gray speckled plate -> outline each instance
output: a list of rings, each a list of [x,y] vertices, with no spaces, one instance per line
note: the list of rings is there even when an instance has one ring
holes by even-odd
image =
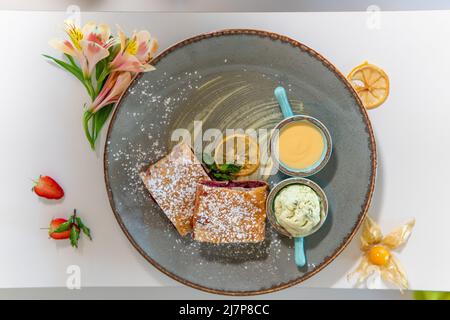
[[[281,289],[298,283],[314,275],[332,261],[344,248],[354,235],[368,209],[374,188],[376,168],[376,155],[375,142],[368,117],[354,91],[341,73],[329,62],[313,50],[292,39],[268,32],[251,30],[225,30],[195,37],[177,44],[160,54],[154,61],[157,70],[137,77],[120,101],[109,127],[104,157],[106,186],[114,213],[124,232],[139,252],[158,269],[180,282],[209,292],[238,295],[265,293]],[[295,111],[316,117],[326,125],[333,137],[333,153],[328,165],[318,174],[310,178],[321,186],[327,194],[330,206],[328,219],[320,230],[305,241],[309,265],[303,269],[297,269],[293,259],[293,241],[278,234],[268,225],[266,240],[263,244],[233,245],[207,245],[194,242],[188,237],[182,238],[149,195],[137,175],[143,167],[157,160],[169,151],[172,145],[170,138],[173,129],[181,127],[191,129],[194,120],[204,120],[203,128],[271,128],[282,118],[272,91],[278,85],[285,86]],[[279,174],[269,179],[273,183],[286,177]]]

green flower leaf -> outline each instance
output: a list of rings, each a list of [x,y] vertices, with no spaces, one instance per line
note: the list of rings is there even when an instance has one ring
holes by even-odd
[[[107,63],[107,58],[103,58],[105,59],[100,60],[97,64],[95,68],[96,70],[96,79],[99,79],[99,77],[103,71]]]
[[[92,86],[90,79],[85,79],[81,69],[78,67],[72,57],[68,55],[66,55],[71,63],[71,64],[50,56],[48,55],[43,54],[43,56],[51,60],[56,63],[56,64],[70,73],[76,77],[85,87],[88,93],[92,100],[94,100],[95,96],[95,92]]]
[[[82,75],[82,71],[81,70],[76,63],[74,59],[71,55],[67,54],[64,54],[66,57],[70,62],[73,67],[79,70]]]
[[[121,47],[120,43],[117,44],[112,46],[109,49],[110,54],[109,55],[107,58],[108,59],[108,63],[114,60],[114,59],[120,51]]]
[[[113,110],[114,104],[110,104],[102,108],[97,112],[95,113],[92,121],[94,121],[94,128],[93,135],[94,143],[98,137],[99,136],[104,125],[108,119],[110,115]]]
[[[85,111],[83,117],[83,126],[85,133],[87,139],[90,144],[92,149],[95,150],[95,143],[97,139],[100,135],[101,131],[108,119],[114,108],[114,103],[106,106],[102,108],[98,111],[95,114],[88,110]]]
[[[69,64],[63,61],[45,54],[43,56],[51,60],[64,69],[72,74],[83,83],[84,83],[84,78],[80,68],[75,65]]]
[[[109,65],[108,67],[109,61],[107,56],[106,58],[102,59],[96,66],[96,83],[97,81],[96,88],[96,95],[98,95],[101,90],[102,89],[106,79],[110,72]]]

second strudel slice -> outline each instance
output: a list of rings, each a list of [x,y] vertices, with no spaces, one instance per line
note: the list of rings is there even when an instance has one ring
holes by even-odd
[[[265,236],[265,225],[266,213],[265,206],[268,189],[267,184],[263,181],[234,181],[224,182],[203,180],[199,182],[197,188],[193,219],[193,235],[195,240],[202,242],[217,243],[235,243],[260,242],[264,240]]]

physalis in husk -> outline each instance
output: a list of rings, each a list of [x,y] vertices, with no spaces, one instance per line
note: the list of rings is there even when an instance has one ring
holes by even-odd
[[[415,223],[414,219],[403,225],[393,230],[391,233],[384,237],[378,224],[369,217],[367,217],[364,222],[361,238],[361,250],[363,253],[362,260],[356,269],[348,275],[348,279],[354,275],[358,275],[356,285],[363,283],[375,272],[379,273],[384,281],[389,282],[397,286],[401,290],[408,288],[408,281],[406,275],[397,258],[393,255],[391,251],[406,243],[411,233]]]

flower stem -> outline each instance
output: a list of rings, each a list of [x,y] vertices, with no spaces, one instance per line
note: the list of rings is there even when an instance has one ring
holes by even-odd
[[[83,126],[85,134],[87,139],[90,144],[92,150],[95,150],[95,141],[89,130],[89,122],[91,118],[92,118],[94,114],[91,112],[87,110],[84,112],[83,119]]]
[[[93,142],[94,144],[95,142],[97,137],[96,134],[96,116],[95,112],[92,116],[91,127],[91,134]]]
[[[94,88],[93,87],[90,77],[88,77],[84,79],[84,84],[92,101],[94,101],[96,96],[96,93]]]

